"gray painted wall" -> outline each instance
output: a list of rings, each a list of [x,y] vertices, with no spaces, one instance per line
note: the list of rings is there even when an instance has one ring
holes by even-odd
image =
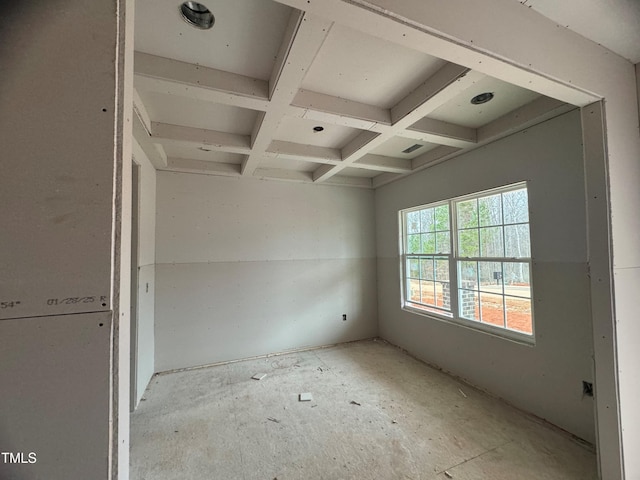
[[[140,166],[139,232],[138,277],[138,318],[137,341],[137,376],[136,401],[139,402],[154,372],[155,350],[154,327],[155,305],[155,242],[156,206],[156,170],[135,140],[133,146],[134,161]]]
[[[376,190],[376,219],[378,266],[378,307],[381,336],[415,355],[507,400],[515,405],[592,442],[595,438],[593,404],[592,398],[582,398],[582,380],[592,380],[592,336],[587,269],[585,206],[580,117],[578,110],[569,113]],[[398,250],[398,210],[524,180],[528,180],[532,245],[536,346],[526,346],[464,327],[403,311],[400,304],[400,276]]]
[[[374,194],[371,190],[177,173],[157,172],[156,282],[155,371],[160,371],[371,337],[377,334]],[[347,314],[347,322],[342,322],[342,314]]]

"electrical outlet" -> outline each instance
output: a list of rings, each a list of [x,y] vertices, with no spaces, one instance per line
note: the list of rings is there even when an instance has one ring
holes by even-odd
[[[593,397],[593,384],[590,382],[584,381],[582,382],[583,388],[583,396],[588,396]]]
[[[342,320],[345,321],[347,320],[347,314],[343,314],[342,316]]]

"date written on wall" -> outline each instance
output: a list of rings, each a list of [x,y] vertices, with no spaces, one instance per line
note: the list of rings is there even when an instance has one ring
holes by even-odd
[[[106,306],[107,300],[107,296],[88,296],[84,297],[77,297],[57,298],[47,299],[47,306],[67,305],[84,304],[99,303],[103,305],[101,306]]]

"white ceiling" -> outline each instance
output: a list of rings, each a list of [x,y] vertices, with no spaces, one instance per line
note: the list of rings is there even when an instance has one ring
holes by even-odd
[[[516,0],[565,27],[603,46],[634,63],[640,62],[640,0]]]
[[[187,24],[179,15],[180,0],[137,0],[135,14],[135,49],[142,52],[227,71],[265,80],[269,78],[282,40],[291,9],[278,3],[261,0],[241,0],[208,2],[216,19],[214,28],[205,31],[196,29]]]
[[[484,77],[467,90],[465,95],[454,98],[432,112],[428,117],[467,127],[477,128],[499,118],[505,112],[512,111],[527,104],[540,96],[539,94],[504,82],[491,77]],[[493,93],[494,97],[490,102],[480,105],[473,105],[469,100],[477,95],[486,92]]]
[[[565,104],[377,37],[348,28],[326,7],[326,18],[309,15],[271,0],[203,1],[217,18],[212,30],[196,30],[179,16],[179,0],[137,0],[135,34],[135,136],[158,170],[197,170],[201,166],[202,173],[266,178],[345,185],[370,188],[540,121],[570,109]],[[470,99],[483,92],[493,92],[494,100],[483,105],[471,105]],[[402,151],[415,144],[423,145],[409,154]]]
[[[446,63],[442,60],[386,42],[380,39],[338,25],[334,25],[302,83],[303,89],[330,95],[384,108],[390,108]]]

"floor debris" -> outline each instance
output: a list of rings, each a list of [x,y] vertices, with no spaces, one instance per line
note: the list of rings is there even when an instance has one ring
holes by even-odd
[[[460,389],[458,389],[460,393],[464,398],[468,398],[466,394]]]
[[[359,406],[361,406],[361,404],[357,402],[352,400],[350,403],[351,404]]]
[[[320,367],[318,367],[318,370],[321,372],[323,372],[323,369]]]
[[[257,380],[261,380],[266,377],[267,374],[265,373],[257,373],[250,378]]]
[[[444,475],[448,478],[452,479],[453,477],[454,476],[447,471],[444,471]]]
[[[299,401],[302,402],[311,401],[312,399],[312,394],[310,393],[303,393],[299,394]]]
[[[394,424],[395,424],[399,423],[395,420],[392,420],[393,425]]]
[[[267,420],[268,420],[275,423],[280,423],[280,421],[272,417],[268,417]]]

